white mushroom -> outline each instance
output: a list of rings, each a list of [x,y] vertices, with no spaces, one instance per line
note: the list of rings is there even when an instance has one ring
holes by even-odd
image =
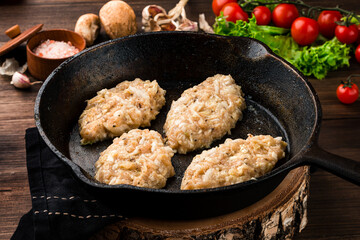
[[[113,39],[126,36],[137,33],[136,17],[133,9],[126,2],[119,0],[114,0],[106,3],[100,10],[99,14],[101,23],[104,27],[105,31],[110,38]]]
[[[90,13],[80,16],[76,23],[75,28],[75,32],[79,33],[86,41],[86,46],[91,46],[94,42],[98,36],[101,26],[99,17],[95,14]]]

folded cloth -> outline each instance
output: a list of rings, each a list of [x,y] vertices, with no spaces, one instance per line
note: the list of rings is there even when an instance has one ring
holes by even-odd
[[[31,128],[26,130],[26,157],[30,190],[32,202],[32,209],[22,217],[16,230],[11,239],[14,240],[40,240],[44,239],[49,240],[64,239],[87,239],[93,234],[105,226],[116,221],[123,219],[123,216],[96,199],[80,185],[78,181],[74,179],[68,168],[45,144],[36,128]]]

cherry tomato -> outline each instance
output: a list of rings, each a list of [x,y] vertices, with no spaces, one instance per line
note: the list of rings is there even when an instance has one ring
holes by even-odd
[[[342,43],[349,44],[353,43],[357,40],[358,36],[358,30],[356,25],[354,24],[348,27],[346,26],[338,25],[335,29],[335,34],[338,40]]]
[[[223,11],[224,16],[227,16],[226,20],[229,21],[236,23],[237,19],[238,20],[248,21],[248,14],[236,3],[233,2],[225,4],[221,10],[222,13]]]
[[[354,103],[357,99],[359,95],[359,90],[357,85],[353,83],[349,86],[347,86],[347,85],[343,83],[339,85],[336,92],[337,96],[337,97],[341,102],[345,104],[349,104]]]
[[[359,44],[356,49],[355,52],[355,56],[356,60],[360,63],[360,44]]]
[[[271,13],[270,9],[265,6],[258,6],[254,8],[252,13],[253,13],[256,19],[258,25],[268,25],[270,23],[271,19]]]
[[[317,21],[319,25],[319,30],[322,35],[330,39],[331,37],[332,39],[335,35],[335,29],[337,25],[335,22],[338,21],[340,21],[342,17],[341,13],[339,11],[335,11],[325,10],[326,11],[322,11],[318,17]]]
[[[213,0],[212,5],[212,9],[215,15],[218,16],[220,15],[220,11],[225,4],[232,2],[238,2],[235,0]]]
[[[290,28],[294,20],[299,17],[299,13],[298,10],[294,4],[289,4],[284,3],[277,5],[274,9],[272,13],[272,19],[274,23],[277,27]]]
[[[317,39],[319,32],[319,28],[318,23],[314,20],[310,18],[304,17],[299,17],[292,23],[291,30],[291,34],[294,40],[300,45],[308,45],[312,43]]]
[[[356,42],[358,44],[360,44],[360,24],[357,25],[358,32],[359,34],[358,33],[358,38]]]

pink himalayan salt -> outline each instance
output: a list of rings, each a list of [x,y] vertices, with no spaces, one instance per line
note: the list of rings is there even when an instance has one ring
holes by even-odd
[[[64,58],[69,57],[79,52],[79,49],[72,45],[72,44],[69,40],[67,43],[63,41],[47,40],[46,40],[33,50],[35,54],[35,55],[46,58]]]

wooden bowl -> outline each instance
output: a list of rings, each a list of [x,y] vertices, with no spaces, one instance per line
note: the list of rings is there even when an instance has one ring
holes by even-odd
[[[61,29],[54,29],[50,30],[42,31],[33,36],[28,42],[26,47],[27,55],[27,62],[29,71],[32,76],[40,80],[45,80],[52,71],[64,61],[70,57],[60,58],[48,58],[37,56],[32,50],[39,45],[44,41],[49,39],[51,40],[68,42],[69,41],[77,48],[81,51],[85,49],[86,44],[85,40],[82,36],[75,32],[69,30]]]

